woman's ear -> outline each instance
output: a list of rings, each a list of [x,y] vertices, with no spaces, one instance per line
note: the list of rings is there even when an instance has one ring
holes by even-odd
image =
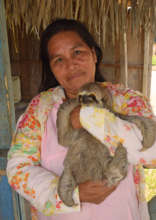
[[[97,56],[95,50],[95,48],[93,48],[91,49],[93,56],[94,62],[97,63]]]

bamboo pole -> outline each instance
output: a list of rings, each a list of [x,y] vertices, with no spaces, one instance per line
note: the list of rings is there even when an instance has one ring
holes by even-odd
[[[120,33],[120,83],[121,83],[126,87],[128,87],[128,66],[127,51],[127,34],[125,30],[124,33]]]
[[[127,50],[127,35],[126,30],[123,35],[124,40],[123,38],[124,42],[124,65],[125,79],[125,87],[128,87],[128,65]]]

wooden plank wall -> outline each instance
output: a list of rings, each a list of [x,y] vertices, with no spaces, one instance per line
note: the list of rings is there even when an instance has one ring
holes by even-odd
[[[39,60],[39,39],[38,39],[31,35],[31,34],[27,35],[24,33],[17,33],[18,43],[18,45],[13,44],[12,41],[13,37],[11,32],[9,30],[8,34],[11,63],[12,75],[15,76],[19,76],[21,85],[21,91],[22,101],[27,102],[29,102],[38,92],[39,87],[41,79],[41,64]]]
[[[150,95],[151,72],[152,53],[153,37],[153,33],[148,33],[148,37],[142,32],[141,34],[133,38],[129,32],[126,36],[127,38],[127,44],[123,46],[124,42],[124,38],[119,39],[121,40],[116,41],[115,45],[112,45],[108,35],[107,39],[108,41],[105,48],[103,52],[103,60],[100,68],[103,75],[106,80],[115,83],[120,83],[124,84],[130,88],[142,92],[149,97]],[[125,74],[125,70],[127,70],[127,74]],[[127,61],[127,66],[125,65]]]

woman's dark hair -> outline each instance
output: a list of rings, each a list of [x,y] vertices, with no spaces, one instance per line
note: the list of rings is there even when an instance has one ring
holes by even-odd
[[[51,70],[49,64],[48,45],[48,43],[52,36],[53,36],[60,32],[67,31],[72,31],[77,33],[83,41],[87,44],[90,49],[94,48],[96,53],[97,59],[96,67],[95,80],[98,81],[104,81],[104,79],[101,75],[99,71],[99,64],[102,58],[102,51],[95,41],[93,37],[89,32],[85,26],[85,25],[80,22],[76,20],[68,19],[57,19],[49,25],[48,26],[43,32],[41,37],[40,50],[40,56],[42,63],[42,79],[41,84],[40,91],[46,90],[55,86],[59,85],[59,84]]]

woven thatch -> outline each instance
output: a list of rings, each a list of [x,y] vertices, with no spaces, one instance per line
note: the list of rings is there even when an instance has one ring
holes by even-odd
[[[112,41],[115,42],[115,39],[118,39],[121,33],[125,31],[129,27],[132,34],[138,33],[142,28],[149,29],[153,30],[155,28],[156,18],[156,0],[5,0],[7,22],[8,28],[12,30],[12,33],[16,33],[19,29],[21,34],[24,29],[27,33],[33,33],[39,36],[39,32],[43,29],[54,19],[58,17],[74,18],[86,23],[92,33],[95,33],[96,38],[100,44],[104,45],[106,36],[107,29],[111,27]]]

